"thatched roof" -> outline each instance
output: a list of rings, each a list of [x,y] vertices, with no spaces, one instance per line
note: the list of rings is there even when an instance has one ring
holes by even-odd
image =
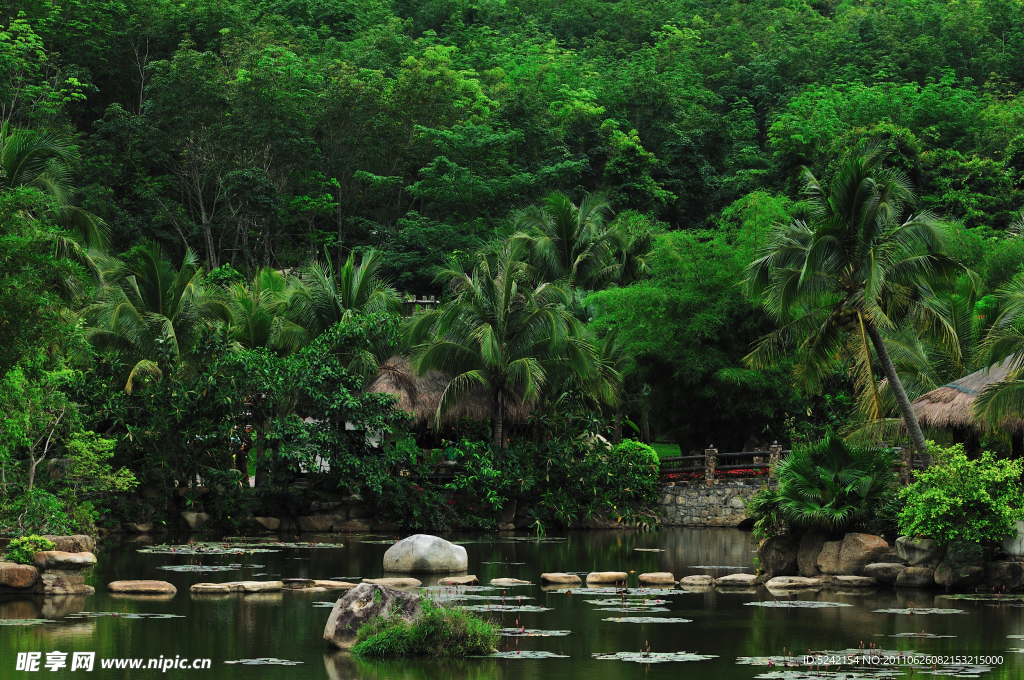
[[[393,356],[380,366],[376,377],[365,390],[370,393],[388,393],[399,397],[398,407],[407,413],[415,414],[417,423],[432,425],[443,393],[452,378],[441,371],[431,371],[420,377],[411,367],[407,358],[400,356]],[[475,420],[486,420],[491,418],[492,405],[490,395],[481,388],[464,397],[456,408],[449,410],[443,422],[453,422],[467,416]],[[531,405],[519,402],[506,408],[505,423],[525,422]]]
[[[912,406],[922,428],[944,429],[971,428],[978,430],[986,429],[985,425],[973,417],[973,407],[977,398],[989,385],[1005,380],[1014,362],[1006,361],[991,367],[975,372],[951,383],[942,386],[923,395],[912,402]],[[1017,432],[1024,431],[1024,421],[1017,418],[1008,418],[1003,424],[1003,428]]]

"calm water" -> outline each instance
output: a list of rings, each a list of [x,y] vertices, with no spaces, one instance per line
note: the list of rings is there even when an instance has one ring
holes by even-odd
[[[1009,650],[1024,647],[1024,639],[1008,639],[1008,635],[1024,635],[1024,610],[1019,604],[950,600],[931,592],[884,589],[863,594],[813,593],[794,596],[798,599],[847,603],[850,607],[801,609],[748,606],[748,602],[777,599],[762,588],[749,592],[682,592],[662,597],[668,612],[651,612],[650,616],[692,619],[690,623],[645,624],[606,622],[605,618],[644,615],[600,610],[585,600],[617,597],[543,591],[539,586],[517,587],[506,592],[533,598],[522,603],[553,608],[549,611],[490,614],[509,626],[572,631],[566,637],[502,638],[502,650],[548,650],[570,657],[542,659],[474,659],[457,662],[364,662],[327,649],[321,637],[330,610],[312,603],[336,598],[327,593],[294,592],[200,597],[188,594],[190,584],[245,579],[363,577],[382,577],[382,557],[392,536],[302,536],[302,540],[341,543],[343,548],[290,548],[271,553],[194,557],[136,552],[147,543],[125,541],[109,542],[101,547],[98,566],[87,580],[98,589],[95,596],[44,600],[40,598],[0,599],[0,618],[54,618],[58,623],[0,627],[0,678],[35,677],[15,670],[16,652],[60,652],[93,651],[98,657],[209,657],[211,670],[168,670],[167,676],[260,679],[378,678],[382,680],[445,678],[476,680],[635,678],[782,678],[778,668],[737,664],[737,657],[777,655],[798,650],[841,650],[866,645],[931,654],[1002,655],[1005,662],[979,674],[953,677],[1021,678],[1024,654]],[[678,576],[703,573],[718,576],[752,568],[753,549],[747,532],[731,529],[667,529],[656,532],[571,532],[559,535],[567,540],[548,543],[516,542],[490,535],[453,534],[445,538],[467,542],[471,571],[485,583],[498,576],[537,581],[543,571],[671,571]],[[162,579],[174,583],[180,592],[171,599],[118,598],[104,591],[107,582],[124,579]],[[712,660],[650,664],[592,658],[595,653],[635,652],[649,647],[652,652],[690,652],[718,656]],[[914,616],[871,612],[876,609],[909,607],[958,607],[965,614]],[[240,570],[200,574],[159,570],[159,566],[199,563],[207,565],[243,564]],[[177,614],[183,619],[64,618],[82,612]],[[90,677],[154,678],[163,674],[154,670],[101,670],[98,663]],[[237,666],[223,662],[269,656],[302,663],[294,666]],[[922,639],[889,637],[897,633],[925,633],[954,637]],[[84,676],[67,668],[39,673],[45,677]],[[637,552],[634,548],[660,548],[663,552]],[[484,591],[473,594],[494,595],[502,591]]]

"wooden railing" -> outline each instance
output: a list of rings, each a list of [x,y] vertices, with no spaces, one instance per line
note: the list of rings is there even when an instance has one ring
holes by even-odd
[[[714,447],[706,449],[703,455],[695,455],[661,458],[661,475],[699,472],[703,469],[705,482],[709,484],[715,479],[716,472],[720,472],[744,469],[755,470],[768,470],[790,451],[783,450],[781,445],[775,444],[765,450],[746,452],[737,452],[721,453]],[[680,465],[672,468],[672,464],[692,462],[692,465]],[[750,460],[743,464],[732,461]],[[725,460],[727,464],[720,464]]]

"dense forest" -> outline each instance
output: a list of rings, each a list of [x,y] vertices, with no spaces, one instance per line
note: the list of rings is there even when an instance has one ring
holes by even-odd
[[[385,494],[403,445],[367,458],[344,421],[404,436],[392,399],[363,390],[395,355],[458,375],[444,408],[477,388],[489,390],[496,415],[514,400],[534,406],[513,432],[529,441],[583,431],[676,442],[683,451],[813,439],[832,429],[892,439],[900,409],[868,336],[833,345],[811,369],[807,344],[760,361],[756,343],[785,319],[751,283],[751,264],[769,248],[780,225],[816,219],[807,177],[837,187],[851,157],[872,157],[909,192],[898,205],[941,226],[941,250],[957,270],[909,295],[879,328],[910,399],[1013,353],[1024,250],[1024,10],[1020,0],[836,2],[830,0],[666,1],[231,0],[22,1],[4,4],[0,24],[0,209],[3,268],[0,353],[7,436],[0,446],[7,517],[40,508],[14,493],[33,489],[37,462],[59,458],[68,470],[50,473],[52,492],[74,486],[64,509],[87,520],[152,514],[152,499],[133,488],[187,487],[198,473],[208,481],[238,471],[284,480],[318,456],[336,455],[330,485]],[[495,363],[484,347],[472,360],[452,349],[479,341],[481,327],[504,329],[509,356]],[[438,297],[442,307],[402,320],[407,295]],[[507,447],[499,415],[478,439]],[[124,499],[117,510],[98,504],[111,493]],[[990,445],[1009,451],[1011,442],[995,432]]]

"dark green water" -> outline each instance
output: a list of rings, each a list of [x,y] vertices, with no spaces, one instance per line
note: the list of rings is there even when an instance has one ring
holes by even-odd
[[[191,557],[137,553],[146,543],[122,541],[102,545],[98,566],[87,580],[98,589],[93,596],[61,599],[24,598],[0,600],[0,618],[52,618],[58,622],[31,626],[0,626],[0,678],[58,677],[153,678],[158,676],[263,679],[378,678],[382,680],[449,678],[470,680],[668,678],[781,678],[778,668],[737,664],[737,657],[777,655],[808,650],[841,650],[866,645],[926,654],[1003,656],[1003,663],[977,675],[953,677],[1016,678],[1024,676],[1022,666],[1024,641],[1006,637],[1024,633],[1024,604],[948,600],[930,591],[895,591],[889,588],[861,594],[839,594],[828,590],[794,596],[799,599],[847,603],[849,607],[817,609],[765,608],[744,603],[775,599],[764,587],[750,592],[682,592],[664,597],[668,611],[648,615],[692,619],[691,623],[643,624],[608,622],[604,618],[642,615],[604,611],[585,601],[616,596],[544,592],[538,585],[507,590],[509,594],[533,597],[523,603],[553,608],[543,612],[490,614],[509,626],[573,631],[566,637],[503,638],[502,649],[549,650],[570,658],[530,659],[474,659],[457,662],[364,662],[327,649],[320,636],[331,609],[313,607],[313,603],[337,598],[328,593],[293,592],[193,597],[188,590],[192,583],[248,579],[360,577],[380,577],[385,544],[367,543],[393,537],[302,536],[302,540],[342,543],[342,549],[284,549],[274,553]],[[704,564],[751,568],[753,555],[748,532],[728,529],[668,529],[657,532],[571,532],[555,543],[512,542],[493,535],[446,535],[446,539],[467,541],[471,571],[485,584],[494,577],[515,577],[536,582],[543,571],[670,571],[679,576],[702,573],[720,576],[737,570],[698,569]],[[146,658],[168,657],[211,658],[210,670],[102,670],[98,659],[93,673],[66,669],[55,671],[15,672],[17,652],[56,652],[95,651],[97,659],[120,657]],[[125,579],[162,579],[174,583],[180,592],[171,599],[117,598],[104,590],[107,582]],[[691,652],[718,656],[712,660],[650,664],[594,659],[594,653],[636,652],[649,647],[652,652]],[[183,619],[62,618],[78,612],[174,613]],[[207,565],[242,563],[242,570],[201,574],[159,570],[157,566],[196,563]],[[915,616],[873,613],[875,609],[909,607],[959,608],[964,614]],[[237,666],[224,661],[271,656],[303,663],[295,666]],[[909,632],[953,636],[933,639],[895,638],[889,636]],[[664,552],[636,552],[635,548],[661,548]],[[845,674],[819,677],[867,677]]]

